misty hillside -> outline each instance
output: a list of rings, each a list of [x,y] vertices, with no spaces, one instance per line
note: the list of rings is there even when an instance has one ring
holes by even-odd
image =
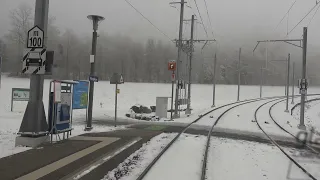
[[[109,80],[111,76],[114,72],[122,73],[126,81],[137,82],[171,82],[170,73],[167,69],[167,61],[177,59],[177,49],[175,44],[169,41],[158,38],[149,37],[147,40],[138,40],[134,38],[128,33],[109,33],[104,30],[99,31],[96,61],[96,68],[97,76],[102,80]],[[260,68],[265,66],[266,52],[266,46],[262,43],[253,54],[252,51],[257,40],[267,38],[262,29],[256,28],[257,30],[250,38],[246,35],[236,40],[231,40],[222,44],[212,43],[206,45],[199,43],[195,45],[195,50],[192,71],[192,78],[195,83],[212,83],[214,70],[213,63],[214,54],[217,54],[217,82],[223,84],[236,84],[238,80],[238,57],[239,47],[242,47],[241,60],[241,84],[260,84]],[[85,36],[79,34],[76,29],[61,28],[56,25],[58,19],[54,16],[50,16],[48,30],[48,50],[54,50],[54,70],[53,75],[48,78],[63,79],[88,79],[90,69],[89,62],[89,57],[91,49],[91,34],[89,33]],[[10,23],[10,28],[0,39],[0,54],[3,58],[2,71],[10,73],[13,76],[21,76],[21,65],[22,53],[25,46],[26,33],[33,24],[33,19],[34,9],[28,4],[23,3],[11,10],[8,16]],[[300,78],[301,74],[301,49],[294,47],[289,47],[284,43],[272,44],[268,50],[268,71],[263,71],[264,84],[273,85],[281,85],[285,83],[286,70],[286,66],[285,62],[277,62],[272,60],[285,60],[288,53],[291,53],[292,61],[296,62],[296,80]],[[318,68],[320,68],[320,55],[317,46],[310,45],[308,51],[308,77],[313,85],[320,84]],[[184,52],[181,60],[183,60],[182,71],[185,80],[187,80],[187,75],[188,59]],[[221,72],[225,67],[225,76]],[[190,37],[185,35],[184,40]],[[184,33],[189,33],[187,29]],[[189,28],[188,24],[184,24]]]

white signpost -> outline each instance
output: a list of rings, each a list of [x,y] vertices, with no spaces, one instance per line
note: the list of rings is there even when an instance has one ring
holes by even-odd
[[[118,89],[118,84],[124,84],[124,80],[122,74],[119,75],[118,73],[114,73],[110,80],[110,84],[114,84],[116,85],[115,88],[115,126],[116,128],[117,116],[117,97],[120,92],[120,89]]]
[[[22,73],[27,74],[45,74],[46,54],[46,49],[43,48],[44,36],[44,31],[37,26],[32,27],[28,32],[27,43],[27,47],[24,51],[23,58],[23,62]]]

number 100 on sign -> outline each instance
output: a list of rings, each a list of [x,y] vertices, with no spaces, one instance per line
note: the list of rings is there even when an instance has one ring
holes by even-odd
[[[42,47],[42,39],[39,37],[32,37],[29,39],[29,43],[30,47]]]
[[[43,48],[44,34],[43,30],[41,29],[37,26],[36,26],[32,28],[28,31],[28,39],[27,48]]]

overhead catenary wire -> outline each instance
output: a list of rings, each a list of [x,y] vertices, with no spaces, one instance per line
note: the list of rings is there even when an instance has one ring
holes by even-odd
[[[289,13],[295,4],[297,0],[295,0],[290,7],[286,13],[279,22],[274,30],[276,30],[285,18]]]
[[[208,37],[208,34],[205,26],[204,25],[204,24],[201,14],[199,10],[198,5],[196,1],[197,0],[194,0],[197,10],[199,14],[200,19],[205,32],[207,37]]]
[[[192,12],[195,16],[197,14],[193,7],[188,5],[185,6],[188,7],[190,9],[191,9]]]
[[[170,0],[170,4],[169,2],[170,6],[170,7],[175,8],[177,11],[178,9],[173,5],[171,5],[175,2],[172,0]]]
[[[211,28],[211,32],[214,39],[214,37],[213,28],[211,20],[208,9],[207,2],[208,1],[204,0],[205,5],[207,14],[209,21],[210,26]]]
[[[285,18],[286,16],[287,18],[287,23],[286,32],[287,30],[286,34],[286,38],[289,34],[289,14],[292,9],[296,3],[298,1],[296,0],[290,5],[290,7],[278,23],[274,29],[273,31],[274,33],[281,24]],[[268,64],[270,64],[274,66],[275,66],[272,62],[268,61]],[[272,42],[273,45],[275,42]]]
[[[287,24],[287,33],[288,35],[289,25],[289,13],[288,11]]]
[[[172,42],[172,39],[165,33],[160,29],[153,23],[144,15],[135,7],[127,0],[123,0],[128,4],[138,13],[146,20],[155,28],[162,34],[165,36]]]
[[[320,7],[320,4],[317,9],[316,10],[316,11],[310,20],[307,26],[308,28],[309,26],[317,13]],[[319,2],[318,1],[318,3],[319,3]]]
[[[315,6],[313,6],[303,18],[291,29],[287,35],[287,36],[302,22],[315,8],[320,4],[318,1]]]
[[[294,29],[309,15],[319,4],[318,0],[317,2],[316,0],[316,5],[311,8],[308,12],[294,27],[288,32],[288,22],[289,24],[288,20],[289,21],[288,19],[287,21],[287,33],[285,37],[285,38],[288,37],[291,32],[293,32]],[[289,13],[291,9],[292,9],[296,2],[296,0],[292,3],[292,4],[287,12],[280,21],[277,25],[275,29],[273,30],[276,30],[281,23],[288,14],[288,18],[289,19]],[[313,18],[312,18],[309,23],[308,25],[308,27],[311,22]],[[314,15],[315,17],[316,12]],[[271,64],[270,61],[269,63]]]
[[[199,10],[198,4],[197,4],[196,0],[194,0],[197,10],[198,11],[201,22],[202,25],[206,34],[207,39],[208,37],[208,33],[205,26],[204,25],[203,19]],[[209,21],[209,22],[211,29],[212,36],[214,37],[213,29],[212,28],[212,24],[208,9],[206,0],[204,0],[205,5],[207,14]],[[201,56],[203,52],[202,51],[201,49]],[[211,55],[214,56],[214,55],[215,54]]]
[[[296,4],[297,0],[295,0],[290,6],[290,7],[281,19],[277,24],[273,31],[274,33],[281,24],[285,18],[286,16],[287,18],[287,33],[286,33],[288,36],[289,19],[289,14],[295,4]],[[275,42],[271,43],[274,44],[274,43]]]

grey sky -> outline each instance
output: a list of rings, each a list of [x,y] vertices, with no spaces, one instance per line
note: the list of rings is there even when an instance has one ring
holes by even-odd
[[[241,45],[245,44],[248,48],[254,46],[256,40],[267,38],[284,38],[287,31],[287,20],[286,18],[275,32],[274,30],[277,24],[292,4],[293,0],[207,0],[209,12],[212,22],[215,38],[220,41],[220,44],[234,44]],[[105,17],[106,20],[100,24],[100,30],[113,34],[118,33],[124,34],[136,39],[144,39],[150,37],[160,38],[166,40],[164,36],[155,29],[129,6],[124,0],[50,0],[50,14],[56,17],[56,24],[62,31],[66,28],[72,29],[80,35],[86,35],[90,36],[91,30],[91,25],[89,21],[86,17],[89,14],[97,14]],[[179,6],[177,5],[177,9],[169,7],[169,3],[173,0],[128,0],[155,24],[162,30],[172,38],[176,38],[178,34]],[[33,7],[36,0],[0,0],[0,36],[4,35],[9,28],[10,24],[8,17],[9,11],[17,7],[20,3],[24,2],[28,3]],[[289,22],[289,31],[315,4],[315,0],[298,0],[290,13]],[[313,46],[320,45],[317,41],[320,39],[320,11],[313,20],[309,28],[309,45]],[[300,38],[302,33],[302,27],[307,25],[313,14],[312,12],[289,36],[291,38]],[[197,0],[200,11],[210,37],[212,36],[203,0]],[[193,0],[187,0],[188,4],[192,9],[186,8],[185,18],[189,19],[194,11],[197,15],[197,10]],[[201,25],[197,24],[197,38],[206,38]],[[199,15],[197,20],[201,21]],[[185,28],[189,29],[189,25]]]

